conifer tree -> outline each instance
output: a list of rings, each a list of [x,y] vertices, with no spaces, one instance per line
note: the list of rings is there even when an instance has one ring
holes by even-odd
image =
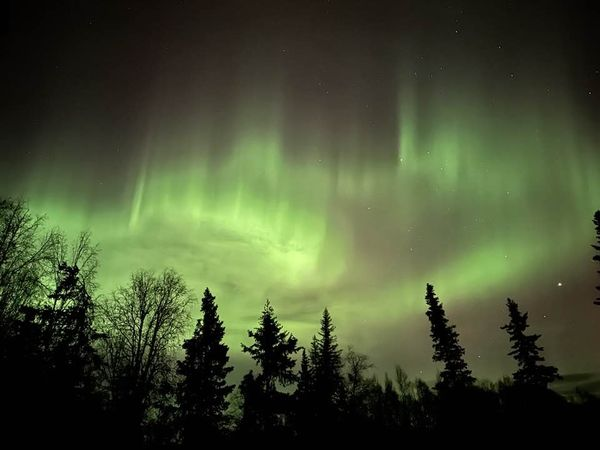
[[[543,348],[537,345],[537,341],[542,336],[538,334],[528,335],[525,334],[525,330],[529,327],[528,322],[528,313],[521,313],[518,308],[518,304],[509,298],[507,301],[507,307],[509,312],[510,322],[500,328],[505,330],[509,333],[512,350],[507,354],[514,357],[518,364],[519,368],[513,375],[514,380],[516,385],[540,387],[546,388],[549,383],[561,378],[556,367],[539,364],[545,360],[541,355]]]
[[[383,424],[385,428],[392,429],[400,424],[400,419],[401,407],[400,398],[397,391],[395,390],[391,380],[386,373],[385,375],[383,387],[383,395],[382,399],[383,403]]]
[[[300,371],[298,375],[298,380],[296,393],[296,397],[304,399],[308,398],[312,390],[313,384],[311,366],[310,368],[308,357],[305,350],[303,348],[302,353]]]
[[[313,425],[314,415],[314,394],[313,389],[314,385],[313,376],[313,372],[307,354],[303,348],[301,360],[300,369],[298,376],[297,388],[295,393],[296,407],[295,416],[297,430],[300,435],[305,435],[309,432]]]
[[[254,343],[249,346],[242,344],[243,352],[249,353],[261,370],[259,374],[254,380],[254,384],[248,379],[248,385],[258,385],[262,397],[260,402],[260,421],[262,429],[269,431],[278,425],[279,421],[276,415],[282,413],[282,405],[287,402],[284,399],[286,395],[277,391],[277,383],[286,386],[296,381],[296,373],[294,372],[295,362],[293,355],[298,351],[296,338],[288,332],[283,330],[282,326],[278,321],[273,308],[267,300],[260,318],[258,327],[254,330],[248,330],[248,336],[254,339]]]
[[[40,422],[38,430],[48,443],[75,441],[96,428],[96,414],[100,414],[100,405],[97,398],[97,372],[100,367],[100,359],[94,347],[94,341],[99,337],[92,324],[93,316],[93,301],[79,275],[79,268],[62,262],[57,268],[56,288],[38,305],[22,307],[23,315],[14,339],[15,349],[22,349],[27,352],[15,360],[16,377],[13,386],[17,391],[7,396],[16,398],[20,390],[27,391],[27,395],[22,395],[20,408],[28,415],[28,419]],[[66,435],[61,427],[62,423],[69,423],[73,430]],[[28,435],[28,439],[37,437]]]
[[[207,288],[201,301],[202,318],[198,321],[192,338],[185,340],[182,347],[186,351],[184,360],[178,362],[178,374],[183,377],[178,386],[177,392],[184,444],[190,446],[197,445],[201,440],[217,432],[221,427],[225,411],[228,405],[226,398],[232,391],[235,386],[227,384],[226,377],[234,368],[227,365],[229,361],[228,346],[222,343],[225,330],[218,314],[215,298]]]
[[[283,331],[282,326],[275,315],[273,308],[267,300],[260,319],[258,329],[248,331],[248,336],[254,339],[254,343],[249,346],[242,344],[243,352],[249,353],[256,363],[261,368],[261,372],[257,378],[264,387],[266,392],[275,392],[277,381],[285,386],[297,380],[294,371],[295,361],[292,356],[298,351],[296,338],[287,331]]]
[[[592,259],[600,264],[600,210],[595,212],[593,222],[595,225],[596,239],[596,243],[592,245],[596,252]],[[598,297],[594,300],[594,304],[600,306],[600,297]],[[600,292],[600,285],[596,286],[596,288]],[[597,273],[600,274],[600,270],[598,270]]]
[[[325,309],[322,316],[319,337],[313,340],[313,348],[311,353],[312,363],[314,370],[314,384],[315,398],[319,404],[318,411],[322,414],[332,414],[336,404],[340,399],[341,389],[343,388],[342,361],[342,351],[338,348],[337,339],[333,332],[335,328],[332,322],[331,316],[327,309]]]
[[[250,370],[242,379],[239,386],[239,391],[243,400],[242,407],[242,413],[239,427],[241,432],[248,433],[256,432],[262,428],[261,417],[261,407],[262,395],[261,390],[252,370]]]
[[[427,315],[431,325],[431,331],[430,335],[432,339],[434,352],[433,357],[433,361],[444,363],[444,369],[441,371],[439,380],[435,387],[439,390],[451,388],[462,388],[472,386],[474,379],[464,359],[464,349],[459,343],[459,335],[456,331],[454,325],[449,325],[442,305],[434,292],[434,288],[431,284],[427,284],[426,295],[425,299],[428,306]]]
[[[62,384],[70,389],[85,392],[82,387],[86,387],[89,393],[93,381],[92,374],[99,364],[99,358],[93,346],[94,341],[98,338],[92,324],[93,316],[93,301],[79,275],[79,268],[75,266],[70,266],[63,262],[59,264],[58,271],[59,276],[57,285],[54,291],[48,296],[49,302],[43,305],[37,312],[42,328],[42,340],[43,350],[49,357],[53,368],[57,371]]]

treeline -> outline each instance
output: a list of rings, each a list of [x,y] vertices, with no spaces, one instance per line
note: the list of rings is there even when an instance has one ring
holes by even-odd
[[[158,274],[142,270],[132,274],[129,283],[105,298],[95,296],[98,252],[85,232],[71,245],[59,231],[44,229],[43,219],[32,215],[24,202],[9,199],[0,201],[0,367],[1,443],[13,442],[20,447],[33,444],[52,445],[147,447],[197,447],[220,441],[232,443],[297,441],[318,443],[325,439],[351,441],[416,437],[425,440],[440,437],[451,439],[474,433],[487,433],[488,438],[565,432],[581,434],[593,430],[600,417],[600,400],[583,392],[567,400],[547,387],[560,377],[556,368],[545,364],[537,334],[527,333],[528,318],[513,300],[508,299],[505,329],[517,369],[512,377],[493,383],[477,382],[466,363],[456,328],[450,324],[432,285],[426,285],[425,299],[433,346],[433,360],[443,364],[434,387],[419,379],[413,380],[398,366],[392,380],[387,374],[382,381],[368,374],[372,366],[367,356],[349,348],[343,352],[338,344],[332,317],[326,308],[311,343],[302,344],[282,326],[268,300],[242,348],[256,362],[256,368],[245,375],[237,387],[229,383],[229,347],[223,343],[225,332],[214,295],[206,288],[200,303],[201,315],[191,336],[184,336],[194,298],[181,276],[171,269]],[[597,236],[595,261],[600,262],[600,210],[594,217]]]

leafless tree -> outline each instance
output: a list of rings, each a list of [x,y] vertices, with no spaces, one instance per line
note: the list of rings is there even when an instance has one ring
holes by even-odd
[[[365,372],[373,367],[373,364],[369,362],[368,356],[364,354],[356,352],[352,346],[349,346],[345,356],[345,361],[347,373],[348,394],[352,397],[360,396],[365,386]]]
[[[398,386],[398,390],[400,397],[401,401],[408,401],[413,400],[416,394],[415,391],[415,383],[409,379],[408,375],[400,365],[396,365],[395,369],[396,375],[396,382]]]
[[[6,331],[11,320],[16,318],[23,306],[46,295],[49,291],[44,281],[51,272],[52,252],[57,237],[55,231],[45,232],[43,228],[45,218],[32,215],[25,202],[21,200],[1,199],[0,204],[0,329]]]
[[[81,232],[73,241],[69,242],[68,238],[63,233],[58,230],[54,230],[52,244],[50,250],[50,257],[51,279],[48,284],[55,286],[61,277],[60,270],[61,263],[71,267],[78,267],[78,277],[84,285],[88,293],[93,294],[97,286],[95,278],[97,273],[99,249],[97,244],[93,243],[91,237],[91,233],[88,231]]]
[[[161,383],[171,375],[172,367],[171,356],[185,327],[189,324],[189,306],[192,298],[181,276],[174,271],[169,269],[157,275],[151,272],[142,270],[133,274],[129,285],[116,290],[110,298],[100,303],[99,312],[99,327],[103,335],[101,352],[105,359],[104,377],[116,407],[128,410],[136,421],[142,420],[153,400],[153,395],[159,391]]]

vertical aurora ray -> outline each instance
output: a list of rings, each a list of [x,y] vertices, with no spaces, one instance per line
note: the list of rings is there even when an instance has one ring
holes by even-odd
[[[406,320],[422,313],[421,294],[423,283],[432,279],[456,304],[503,296],[507,286],[527,279],[548,261],[562,261],[573,247],[585,248],[588,240],[586,213],[592,209],[600,191],[593,177],[594,155],[591,151],[565,152],[563,148],[593,145],[577,135],[568,114],[545,118],[521,109],[520,117],[501,120],[481,115],[474,98],[467,107],[461,101],[437,105],[423,117],[414,105],[419,101],[409,88],[405,97],[399,96],[397,160],[393,165],[359,158],[364,149],[353,147],[360,139],[345,139],[350,157],[333,162],[315,160],[307,148],[307,158],[290,159],[282,145],[281,111],[269,104],[241,103],[237,121],[220,129],[231,136],[228,147],[214,148],[202,127],[176,139],[155,135],[145,143],[138,174],[117,207],[88,209],[85,190],[60,190],[60,166],[32,174],[29,195],[33,205],[67,230],[90,228],[103,247],[102,284],[107,290],[124,281],[127,273],[141,266],[161,267],[168,264],[183,272],[196,290],[208,284],[221,294],[231,330],[230,339],[234,348],[264,297],[270,296],[285,316],[290,315],[302,338],[308,338],[319,310],[329,304],[338,313],[339,329],[352,329],[357,319],[376,322],[384,308],[387,320]],[[307,140],[325,148],[321,129]],[[373,298],[378,307],[367,311],[359,298]]]
[[[426,282],[432,282],[464,336],[467,352],[480,348],[490,329],[488,352],[504,356],[504,339],[499,327],[505,297],[514,295],[538,323],[548,349],[556,348],[568,367],[580,367],[561,343],[566,339],[584,343],[594,332],[589,326],[573,331],[572,322],[587,315],[582,305],[566,324],[539,319],[562,314],[592,286],[593,269],[588,264],[592,212],[600,207],[599,135],[571,79],[568,57],[552,50],[562,44],[562,31],[544,35],[554,22],[542,23],[540,37],[515,24],[529,39],[511,38],[497,22],[473,11],[469,28],[455,25],[466,18],[459,11],[421,6],[406,9],[398,2],[398,9],[386,14],[374,10],[364,14],[345,10],[327,16],[305,11],[272,23],[267,15],[245,23],[251,13],[217,9],[153,19],[164,26],[164,35],[117,29],[118,42],[106,34],[96,43],[104,51],[77,70],[85,51],[76,47],[54,52],[47,89],[31,104],[41,111],[28,139],[19,140],[21,170],[0,166],[2,193],[27,197],[32,207],[71,234],[89,228],[102,247],[99,279],[104,295],[142,266],[159,270],[170,265],[181,273],[198,294],[208,285],[217,298],[231,348],[237,350],[268,296],[284,322],[306,344],[316,329],[322,307],[329,306],[342,341],[371,354],[382,371],[398,361],[413,373],[433,374],[422,293]],[[499,356],[473,370],[495,377],[511,364]],[[110,67],[116,74],[94,73],[89,67]],[[519,22],[524,15],[514,14],[508,20]]]

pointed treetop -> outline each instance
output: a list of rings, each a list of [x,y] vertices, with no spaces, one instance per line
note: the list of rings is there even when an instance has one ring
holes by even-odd
[[[596,250],[596,254],[593,256],[593,260],[600,263],[600,210],[597,210],[594,215],[593,223],[595,224],[596,238],[596,243],[591,246]],[[598,306],[600,306],[600,297],[597,297],[593,303]],[[600,284],[595,288],[600,292]],[[600,274],[600,270],[598,270],[597,273]]]
[[[428,283],[426,287],[426,295],[425,297],[428,308],[426,314],[429,319],[431,327],[431,331],[430,335],[432,339],[434,352],[432,357],[433,361],[444,363],[444,369],[440,374],[440,380],[438,383],[438,389],[470,387],[474,381],[468,366],[464,360],[464,349],[459,343],[458,339],[459,335],[456,331],[454,325],[449,325],[442,305],[434,291],[433,285]]]
[[[258,327],[248,331],[248,336],[254,339],[254,343],[249,346],[242,344],[243,352],[249,353],[262,370],[259,376],[260,381],[268,392],[276,392],[276,382],[286,385],[294,381],[296,377],[293,371],[295,363],[291,356],[298,351],[296,338],[290,332],[285,331],[275,315],[274,310],[267,299],[260,318]]]
[[[547,387],[548,384],[560,378],[558,371],[555,367],[539,364],[545,360],[541,353],[544,349],[536,343],[541,336],[538,334],[526,335],[525,331],[528,327],[528,313],[521,313],[516,302],[508,297],[507,304],[510,319],[509,323],[501,327],[509,333],[509,339],[512,344],[511,350],[508,355],[513,357],[517,362],[519,368],[513,375],[516,384],[540,387]]]

